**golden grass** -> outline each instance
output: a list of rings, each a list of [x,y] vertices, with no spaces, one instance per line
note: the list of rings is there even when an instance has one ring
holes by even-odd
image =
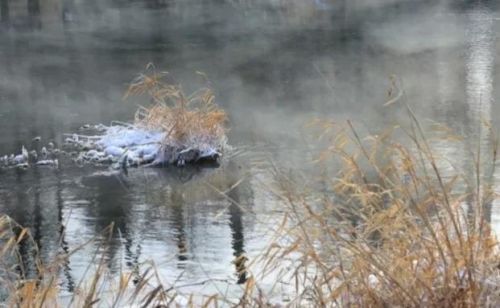
[[[107,266],[106,258],[107,242],[92,239],[67,253],[61,252],[51,259],[45,261],[39,256],[37,247],[34,240],[31,236],[29,229],[21,227],[4,214],[0,219],[0,241],[2,245],[0,251],[0,295],[7,295],[6,299],[0,302],[0,306],[25,308],[58,307],[165,307],[178,304],[178,300],[183,298],[184,307],[198,307],[199,302],[208,305],[218,298],[201,296],[197,299],[180,295],[176,290],[176,286],[163,284],[153,261],[145,262],[138,271],[112,274]],[[59,286],[61,271],[71,255],[88,245],[95,242],[99,243],[82,279],[78,283],[73,294],[66,298],[61,297]],[[21,244],[33,248],[33,256],[22,255],[20,251]],[[113,231],[113,224],[103,230],[101,235],[110,238]],[[35,268],[28,271],[23,265],[33,261]]]
[[[126,92],[125,97],[148,94],[152,102],[149,107],[140,106],[135,117],[136,124],[152,129],[167,131],[166,143],[172,143],[183,144],[193,142],[207,142],[217,146],[225,137],[227,117],[226,112],[216,104],[213,91],[209,88],[201,88],[189,95],[185,94],[181,86],[168,82],[166,72],[157,72],[153,65],[149,64],[146,68],[146,72],[138,76],[131,84]]]
[[[32,245],[33,249],[35,271],[39,274],[33,277],[27,274],[28,271],[23,267],[23,262],[17,262],[23,258],[19,250],[19,244],[23,241],[33,243],[29,230],[18,225],[6,216],[0,216],[0,241],[1,245],[0,254],[0,292],[8,292],[9,296],[6,303],[9,307],[39,307],[38,303],[46,303],[47,306],[55,305],[58,291],[57,279],[52,275],[53,267],[43,265],[38,257],[38,249],[36,245]]]
[[[392,130],[384,134],[361,138],[351,122],[341,125],[319,122],[321,136],[330,134],[332,142],[316,161],[320,164],[338,166],[338,174],[322,180],[328,184],[330,194],[292,181],[275,167],[277,195],[281,198],[286,209],[287,228],[281,230],[283,235],[270,245],[262,261],[269,267],[277,267],[287,258],[294,259],[293,265],[286,275],[296,282],[294,305],[377,307],[494,307],[500,305],[499,244],[489,225],[489,209],[494,199],[493,182],[485,181],[485,173],[494,174],[498,141],[490,125],[486,127],[492,137],[491,148],[487,149],[493,161],[483,162],[478,158],[469,162],[474,166],[474,175],[456,169],[450,174],[443,173],[439,167],[448,163],[431,145],[410,107],[406,106],[411,122],[408,127],[400,127],[410,144],[403,144],[397,141]],[[446,142],[461,142],[452,136]]]

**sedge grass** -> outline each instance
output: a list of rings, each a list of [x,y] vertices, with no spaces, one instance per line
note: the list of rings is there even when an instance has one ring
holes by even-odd
[[[338,173],[324,180],[329,184],[331,194],[326,194],[285,177],[283,172],[275,168],[277,195],[281,197],[287,213],[289,227],[281,238],[271,245],[263,260],[269,267],[276,267],[288,256],[293,255],[294,262],[288,275],[295,281],[295,294],[294,305],[377,307],[469,307],[496,306],[500,304],[498,295],[500,254],[497,239],[491,228],[488,209],[495,198],[491,182],[484,181],[483,169],[490,174],[494,173],[498,143],[490,125],[486,125],[492,139],[490,153],[491,159],[487,168],[483,168],[478,159],[470,162],[474,167],[473,175],[454,169],[451,173],[442,171],[443,160],[424,133],[422,125],[407,104],[410,125],[398,128],[410,143],[403,144],[394,137],[394,129],[382,134],[361,138],[354,125],[349,121],[342,125],[320,122],[321,136],[327,131],[332,134],[332,141],[327,150],[319,155],[318,162],[337,161]],[[283,238],[287,238],[289,245],[282,245]],[[457,141],[451,135],[448,140]]]
[[[157,72],[153,64],[148,64],[145,72],[139,75],[130,85],[124,97],[147,95],[151,98],[151,106],[140,106],[136,113],[135,120],[136,124],[150,129],[163,131],[167,133],[164,142],[166,144],[186,145],[207,144],[217,149],[225,143],[227,115],[224,110],[215,103],[215,97],[213,91],[207,87],[201,88],[189,95],[185,94],[181,86],[168,81],[168,72]]]

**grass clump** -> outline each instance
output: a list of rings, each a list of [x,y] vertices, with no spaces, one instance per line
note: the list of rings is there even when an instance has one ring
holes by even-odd
[[[491,127],[486,127],[493,139],[487,152],[492,161],[484,162],[478,157],[470,161],[473,173],[463,172],[456,168],[451,172],[441,171],[452,164],[435,149],[408,105],[406,105],[411,124],[383,134],[361,138],[351,121],[341,125],[321,122],[321,131],[332,130],[331,143],[317,161],[322,167],[329,166],[338,170],[333,176],[320,178],[325,187],[321,191],[303,185],[304,180],[294,181],[275,168],[277,190],[275,194],[281,198],[286,209],[287,229],[270,247],[262,261],[269,267],[277,267],[287,258],[292,265],[287,266],[292,269],[281,273],[281,280],[294,281],[294,305],[378,307],[469,307],[498,306],[500,302],[500,258],[498,242],[490,224],[491,206],[495,196],[488,174],[494,174],[498,143]],[[405,143],[394,135],[402,131]],[[441,142],[459,139],[447,135]]]
[[[153,65],[149,64],[146,68],[146,72],[139,75],[130,85],[124,97],[148,94],[151,100],[150,106],[140,106],[135,115],[135,124],[141,127],[167,132],[163,143],[164,148],[174,147],[180,151],[191,148],[207,151],[211,150],[221,152],[226,144],[226,130],[227,116],[224,110],[215,103],[215,97],[213,91],[207,87],[201,88],[189,95],[185,94],[181,86],[168,81],[168,73],[156,71]]]

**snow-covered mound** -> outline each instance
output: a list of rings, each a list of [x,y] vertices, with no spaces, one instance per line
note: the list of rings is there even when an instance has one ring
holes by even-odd
[[[86,125],[81,128],[78,134],[66,134],[62,149],[58,149],[52,141],[42,147],[40,137],[33,138],[36,148],[27,150],[23,145],[19,153],[0,156],[0,168],[15,168],[26,169],[32,166],[43,166],[58,167],[60,156],[72,158],[78,164],[112,165],[116,167],[146,166],[158,166],[170,164],[180,166],[200,162],[217,162],[227,145],[225,138],[221,139],[200,136],[187,140],[181,144],[173,139],[168,137],[165,131],[154,130],[132,124],[120,122],[113,122],[109,127],[101,124],[95,125]]]
[[[100,125],[96,126],[85,125],[83,134],[76,134],[68,135],[65,141],[65,148],[76,149],[79,154],[76,160],[80,162],[88,162],[104,164],[120,163],[124,167],[132,166],[173,164],[179,166],[189,163],[195,163],[201,161],[217,161],[226,146],[225,139],[221,140],[208,138],[196,138],[192,140],[187,140],[181,144],[173,139],[169,139],[166,131],[155,130],[127,123],[116,122],[109,126]],[[95,134],[87,134],[91,131]]]

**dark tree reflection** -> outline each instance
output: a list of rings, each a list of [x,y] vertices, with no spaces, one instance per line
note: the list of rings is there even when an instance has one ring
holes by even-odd
[[[0,0],[0,22],[3,24],[8,24],[9,22],[10,17],[9,6],[9,0]]]
[[[182,195],[182,191],[177,190],[173,190],[170,195],[171,199],[172,217],[172,222],[176,231],[176,239],[178,250],[177,258],[179,262],[178,265],[179,268],[184,268],[184,261],[188,260],[187,253],[187,246],[185,230],[184,213],[184,209],[185,203]]]
[[[31,28],[37,29],[41,28],[41,23],[40,16],[41,10],[40,5],[40,1],[38,0],[28,0],[27,4],[28,14],[30,18],[30,20],[29,20]]]
[[[245,264],[246,260],[244,247],[244,238],[243,225],[242,218],[243,212],[241,208],[241,202],[240,198],[239,187],[236,187],[227,193],[228,197],[232,200],[231,204],[229,208],[229,225],[231,229],[232,237],[232,243],[233,253],[235,257],[234,263],[236,268],[236,272],[238,277],[238,284],[242,284],[246,282],[247,278],[247,274]]]

